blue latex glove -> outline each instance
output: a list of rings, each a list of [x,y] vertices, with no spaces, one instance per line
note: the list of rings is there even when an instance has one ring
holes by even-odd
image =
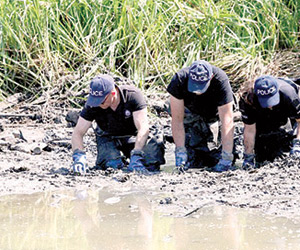
[[[83,174],[86,172],[87,164],[87,160],[85,152],[81,150],[77,149],[73,152],[73,157],[72,155],[73,160],[72,169],[74,173]]]
[[[229,153],[225,151],[222,151],[221,158],[219,161],[213,168],[214,171],[219,172],[227,171],[232,167],[233,155],[232,153]]]
[[[147,171],[143,163],[144,161],[144,152],[141,150],[132,150],[131,153],[130,162],[128,168],[129,171],[132,172],[134,171],[139,172],[145,172]]]
[[[254,168],[255,166],[254,160],[255,158],[255,154],[248,154],[244,153],[244,159],[242,167],[244,169]]]
[[[293,143],[292,150],[290,152],[291,155],[297,158],[300,158],[300,139],[295,139],[297,138],[293,139]]]
[[[176,167],[177,168],[182,171],[184,170],[184,171],[188,170],[189,166],[188,159],[187,151],[185,147],[176,147],[175,151],[175,155]]]

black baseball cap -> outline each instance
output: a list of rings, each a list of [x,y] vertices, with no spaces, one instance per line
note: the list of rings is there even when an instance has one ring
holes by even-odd
[[[104,102],[106,96],[114,89],[114,79],[110,75],[104,74],[106,75],[102,74],[97,76],[91,81],[90,86],[89,96],[87,100],[86,105],[92,107],[96,107],[103,103],[103,100]]]
[[[189,69],[188,90],[188,91],[192,92],[203,93],[208,89],[210,81],[212,77],[212,66],[207,62],[203,60],[199,60],[192,63]]]
[[[255,80],[254,89],[254,91],[262,108],[266,108],[275,106],[275,105],[279,104],[280,100],[280,96],[279,92],[278,85],[276,78],[266,75],[265,76],[261,76]]]

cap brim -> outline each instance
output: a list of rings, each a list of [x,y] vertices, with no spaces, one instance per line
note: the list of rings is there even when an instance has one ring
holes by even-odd
[[[201,82],[199,81],[194,81],[190,79],[189,78],[188,85],[188,91],[191,92],[204,93],[208,89],[210,81]]]
[[[272,107],[278,104],[279,104],[280,100],[280,96],[279,93],[276,93],[276,94],[270,97],[265,98],[263,97],[259,97],[258,100],[262,108],[267,108]]]
[[[97,107],[101,104],[102,104],[105,99],[106,96],[101,97],[97,96],[97,97],[90,95],[89,96],[87,100],[86,105],[92,107]]]

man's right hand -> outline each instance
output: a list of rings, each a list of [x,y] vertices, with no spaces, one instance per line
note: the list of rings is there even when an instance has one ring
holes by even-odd
[[[176,147],[175,152],[176,167],[180,170],[184,170],[184,171],[188,170],[189,165],[188,162],[188,158],[187,151],[185,147]]]
[[[144,161],[144,152],[141,150],[132,150],[131,153],[130,162],[128,167],[128,171],[132,172],[145,173],[147,171],[143,163]]]
[[[84,174],[86,171],[87,165],[87,161],[85,152],[79,149],[76,149],[73,153],[73,157],[72,155],[73,160],[72,169],[74,173]]]

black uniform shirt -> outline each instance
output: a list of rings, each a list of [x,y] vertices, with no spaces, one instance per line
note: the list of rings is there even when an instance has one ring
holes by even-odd
[[[182,69],[174,75],[167,89],[168,92],[173,96],[178,99],[183,99],[185,107],[187,107],[192,113],[199,114],[204,120],[208,122],[216,120],[218,112],[218,107],[226,104],[233,101],[233,93],[229,81],[228,77],[224,71],[212,65],[213,73],[213,77],[207,90],[207,91],[200,95],[196,95],[196,94],[188,91],[188,79],[189,67]]]
[[[270,109],[261,107],[256,96],[254,96],[253,104],[251,105],[247,103],[242,99],[240,99],[239,106],[242,115],[242,119],[244,123],[250,125],[256,123],[256,127],[258,131],[264,132],[273,131],[277,129],[281,126],[286,124],[289,118],[300,119],[300,99],[297,92],[296,93],[295,87],[281,79],[277,79],[280,97],[280,101],[278,105],[275,106]]]
[[[126,135],[136,135],[137,131],[134,123],[133,116],[133,112],[138,111],[143,109],[147,106],[143,95],[140,90],[133,86],[125,85],[120,86],[115,86],[119,89],[120,95],[120,102],[116,110],[114,112],[111,108],[105,109],[100,108],[102,107],[91,107],[85,106],[81,112],[80,116],[86,120],[91,121],[95,120],[97,124],[102,130],[108,134],[117,136]]]

